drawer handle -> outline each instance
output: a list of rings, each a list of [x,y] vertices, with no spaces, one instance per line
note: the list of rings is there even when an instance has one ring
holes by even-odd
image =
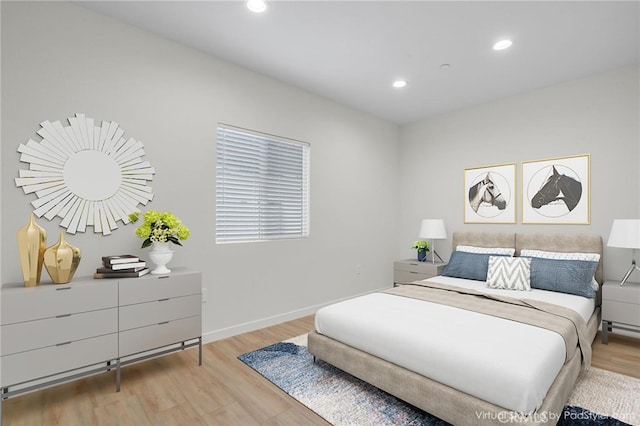
[[[170,278],[170,276],[166,275],[165,276],[161,276],[157,278],[159,279],[163,279]]]
[[[72,288],[70,287],[59,287],[55,289],[57,290],[55,291],[64,290],[69,290]]]
[[[67,345],[72,343],[72,341],[66,341],[68,342],[64,342],[56,344],[56,346],[60,346]]]
[[[417,266],[420,264],[416,263],[408,263],[413,266]]]
[[[57,315],[56,318],[70,317],[73,314],[68,313],[70,314],[67,314]]]
[[[162,325],[167,324],[171,321],[164,321],[166,322],[161,322],[156,325]]]
[[[418,272],[413,271],[409,271],[410,274],[418,274]]]
[[[158,302],[161,302],[171,300],[168,298],[164,298],[162,299],[158,299]]]

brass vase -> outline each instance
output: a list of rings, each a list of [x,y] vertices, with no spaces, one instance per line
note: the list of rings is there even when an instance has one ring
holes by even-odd
[[[79,248],[73,246],[66,242],[64,235],[64,231],[61,231],[59,239],[57,243],[47,248],[44,254],[44,264],[54,284],[63,284],[71,281],[79,265],[81,258],[81,252]]]
[[[17,242],[19,255],[24,282],[25,287],[34,287],[38,285],[40,281],[43,262],[46,245],[46,231],[35,222],[35,218],[33,213],[31,213],[28,223],[17,231]]]

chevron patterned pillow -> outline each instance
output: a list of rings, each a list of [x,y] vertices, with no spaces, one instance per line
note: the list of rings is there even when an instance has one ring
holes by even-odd
[[[530,281],[530,272],[531,258],[490,256],[488,262],[488,267],[486,283],[489,288],[505,289],[527,291],[531,290]]]

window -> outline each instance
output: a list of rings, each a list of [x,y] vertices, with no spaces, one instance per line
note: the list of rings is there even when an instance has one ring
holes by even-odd
[[[217,133],[216,200],[216,243],[229,242],[241,242],[308,237],[309,231],[309,144],[301,142],[219,124]]]

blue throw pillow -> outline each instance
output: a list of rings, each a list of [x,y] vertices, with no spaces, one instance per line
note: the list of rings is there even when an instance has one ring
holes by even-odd
[[[599,262],[592,261],[548,259],[531,257],[530,277],[531,287],[534,288],[578,295],[589,298],[595,298],[595,290],[591,284]]]
[[[488,266],[488,261],[490,256],[499,256],[508,257],[510,256],[502,255],[477,253],[473,253],[458,251],[453,251],[447,266],[441,275],[445,276],[469,279],[473,280],[486,281]]]

